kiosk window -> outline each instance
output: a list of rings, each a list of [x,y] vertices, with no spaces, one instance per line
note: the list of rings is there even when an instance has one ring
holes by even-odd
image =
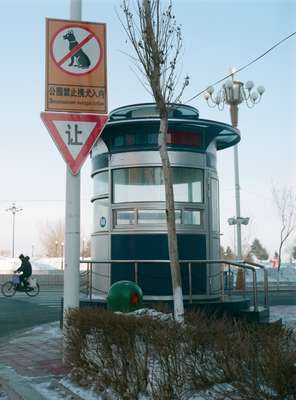
[[[214,179],[211,179],[211,198],[212,218],[212,230],[216,232],[219,232],[219,195],[218,184],[218,180]]]
[[[165,194],[163,174],[161,167],[138,167],[134,168],[126,168],[113,170],[113,203],[132,202],[161,202],[165,201]],[[203,202],[203,170],[192,168],[172,167],[175,202],[194,202],[199,203]]]
[[[187,225],[201,225],[201,211],[197,210],[184,210],[183,215],[183,223]]]
[[[138,212],[138,224],[166,224],[166,215],[165,210],[155,210],[157,209],[151,210],[139,209]],[[181,222],[181,210],[175,210],[176,224],[180,224]]]
[[[94,176],[94,195],[98,196],[107,194],[109,193],[108,182],[108,171],[104,171],[99,173]]]
[[[115,216],[116,214],[116,224],[119,225],[129,225],[134,224],[136,223],[136,219],[135,210],[117,210]]]

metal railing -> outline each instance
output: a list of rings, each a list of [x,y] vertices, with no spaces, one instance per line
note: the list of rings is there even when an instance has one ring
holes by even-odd
[[[187,264],[188,272],[189,303],[193,302],[192,268],[193,269],[192,264],[217,264],[221,265],[220,271],[216,274],[207,276],[209,289],[207,295],[213,295],[212,288],[213,278],[218,277],[220,283],[218,289],[214,292],[217,292],[220,298],[221,302],[225,302],[224,279],[224,266],[228,266],[228,271],[232,267],[245,270],[250,270],[252,273],[252,300],[254,311],[258,311],[258,302],[257,279],[256,270],[259,268],[264,270],[264,306],[268,309],[268,277],[266,268],[260,264],[244,261],[214,260],[192,260],[179,260],[181,267]],[[93,265],[100,264],[134,264],[134,273],[135,281],[137,284],[139,279],[138,268],[139,264],[151,263],[164,264],[170,264],[170,260],[81,260],[79,264],[86,264],[87,268],[81,274],[81,286],[86,292],[90,301],[92,300],[93,295],[93,291],[106,295],[106,291],[93,287],[93,277],[98,276],[106,279],[110,279],[110,274],[104,274],[93,270]],[[244,297],[245,295],[245,283],[242,290]]]

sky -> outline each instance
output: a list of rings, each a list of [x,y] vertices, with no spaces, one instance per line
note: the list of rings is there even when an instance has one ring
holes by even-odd
[[[0,82],[1,145],[0,150],[0,251],[12,249],[12,213],[6,210],[14,203],[23,210],[16,214],[15,225],[15,253],[42,254],[40,235],[45,226],[64,219],[65,205],[66,165],[40,119],[40,113],[45,109],[45,18],[68,19],[70,14],[70,0],[0,0],[1,11],[0,38],[1,65]],[[295,187],[295,165],[294,156],[296,143],[293,120],[296,101],[296,35],[239,74],[235,78],[245,82],[252,79],[256,86],[263,85],[266,89],[261,102],[250,110],[244,103],[239,108],[239,128],[241,132],[241,141],[239,145],[239,161],[241,196],[241,215],[250,218],[249,226],[243,228],[244,242],[251,242],[256,236],[272,256],[279,244],[280,223],[272,196],[272,188]],[[172,0],[177,21],[181,25],[184,42],[181,66],[181,76],[189,75],[190,83],[183,97],[184,102],[216,81],[227,75],[231,66],[239,68],[262,54],[276,43],[296,30],[296,3],[292,0]],[[117,15],[121,13],[119,0],[82,0],[82,20],[107,23],[108,111],[120,106],[153,100],[136,77],[131,59],[126,55],[130,50]],[[218,152],[218,172],[220,180],[220,205],[221,245],[234,247],[234,229],[228,225],[227,219],[235,215],[233,148]],[[81,170],[81,236],[88,238],[92,231],[92,181],[90,177],[90,161],[87,160]],[[201,118],[231,123],[228,107],[222,111],[208,107],[202,95],[188,103],[199,110]],[[295,236],[287,245],[287,251],[296,241]]]

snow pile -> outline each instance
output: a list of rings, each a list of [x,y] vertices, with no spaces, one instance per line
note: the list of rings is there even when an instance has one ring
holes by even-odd
[[[139,309],[135,311],[129,313],[123,314],[128,316],[130,315],[138,317],[148,317],[150,318],[164,321],[173,320],[173,317],[172,313],[165,314],[154,309],[142,308],[144,309]]]

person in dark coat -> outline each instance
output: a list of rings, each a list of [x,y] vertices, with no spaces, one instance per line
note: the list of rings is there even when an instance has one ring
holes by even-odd
[[[32,275],[32,267],[28,256],[24,256],[22,253],[19,257],[19,258],[21,261],[21,266],[15,271],[13,272],[22,272],[22,274],[20,276],[20,283],[23,283],[24,287],[25,285],[26,287],[28,278]]]

